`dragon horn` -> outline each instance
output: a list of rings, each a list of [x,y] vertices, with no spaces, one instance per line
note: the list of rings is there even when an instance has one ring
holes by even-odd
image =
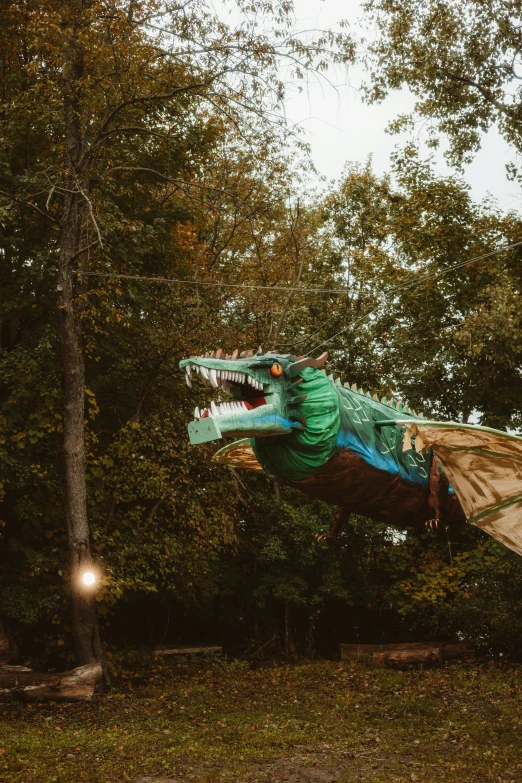
[[[287,374],[291,376],[297,375],[300,372],[307,367],[321,368],[328,358],[328,353],[324,352],[321,356],[316,359],[309,357],[303,357],[294,362],[288,367]]]

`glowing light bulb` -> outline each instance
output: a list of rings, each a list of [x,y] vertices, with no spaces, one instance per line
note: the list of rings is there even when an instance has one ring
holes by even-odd
[[[85,586],[91,586],[95,584],[96,578],[95,574],[93,572],[89,571],[85,571],[82,575],[82,581]]]

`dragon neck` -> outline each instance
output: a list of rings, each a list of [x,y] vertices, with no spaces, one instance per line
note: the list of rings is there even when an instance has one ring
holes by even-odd
[[[267,473],[294,482],[303,481],[322,469],[335,452],[347,449],[359,456],[370,465],[406,481],[418,484],[427,484],[431,455],[430,451],[426,456],[403,451],[403,431],[394,427],[378,428],[374,425],[381,420],[399,420],[404,418],[403,405],[398,409],[373,398],[359,390],[354,391],[330,380],[322,373],[309,369],[303,372],[299,393],[306,395],[306,399],[297,407],[296,414],[305,425],[303,431],[296,431],[292,435],[272,438],[252,438],[251,443],[257,459]],[[408,409],[407,418],[419,418]]]
[[[305,368],[301,374],[302,381],[299,387],[299,395],[305,395],[305,399],[296,407],[295,414],[305,425],[304,429],[285,436],[266,438],[252,438],[251,443],[257,459],[268,474],[293,481],[299,481],[316,472],[325,464],[336,448],[336,440],[339,432],[340,422],[339,400],[333,385],[323,373],[311,368]]]

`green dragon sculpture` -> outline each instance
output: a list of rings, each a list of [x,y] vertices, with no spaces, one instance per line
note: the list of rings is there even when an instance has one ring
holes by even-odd
[[[236,467],[261,470],[312,496],[339,507],[342,516],[354,512],[399,528],[443,521],[471,521],[522,555],[522,439],[506,433],[472,425],[427,421],[403,404],[377,397],[333,378],[321,369],[327,359],[326,352],[317,359],[260,351],[226,355],[221,351],[181,360],[189,387],[196,376],[227,399],[194,411],[194,420],[188,425],[190,441],[194,444],[225,438],[235,439],[215,454],[214,461]]]

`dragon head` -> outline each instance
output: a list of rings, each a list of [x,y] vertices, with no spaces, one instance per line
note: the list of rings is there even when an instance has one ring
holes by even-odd
[[[187,386],[191,386],[193,378],[198,375],[205,384],[215,389],[220,389],[230,395],[230,401],[218,403],[212,401],[210,407],[196,408],[194,412],[194,420],[189,427],[189,436],[192,444],[218,439],[224,435],[234,437],[263,437],[286,434],[303,429],[304,423],[296,411],[297,406],[305,399],[299,388],[303,380],[300,374],[306,367],[320,367],[326,360],[328,354],[323,354],[319,359],[303,358],[273,353],[245,352],[239,356],[237,351],[230,356],[223,355],[222,351],[180,361],[180,368],[185,370]]]
[[[188,426],[190,442],[196,444],[219,439],[224,436],[236,439],[248,438],[259,462],[270,473],[279,474],[282,469],[274,464],[285,451],[285,461],[294,461],[302,446],[304,455],[310,453],[310,445],[317,450],[328,436],[328,452],[332,451],[331,438],[335,439],[339,424],[335,394],[329,381],[319,369],[326,361],[328,354],[324,353],[317,359],[269,352],[265,353],[260,349],[257,353],[236,351],[231,355],[225,355],[221,350],[182,360],[179,366],[185,371],[187,385],[192,387],[192,381],[198,376],[203,383],[230,396],[226,401],[211,401],[210,406],[197,407],[194,412],[194,419]],[[324,414],[330,415],[330,426],[325,427]]]

